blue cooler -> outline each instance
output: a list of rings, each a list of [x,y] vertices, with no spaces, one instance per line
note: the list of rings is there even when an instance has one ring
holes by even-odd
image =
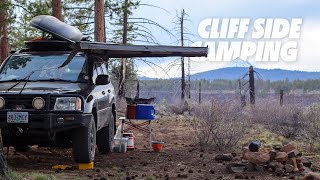
[[[136,107],[136,119],[147,120],[154,120],[155,118],[155,106],[151,104],[137,104]]]

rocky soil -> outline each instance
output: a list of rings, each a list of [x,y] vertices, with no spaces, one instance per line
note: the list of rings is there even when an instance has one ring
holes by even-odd
[[[62,179],[124,179],[128,180],[133,179],[257,179],[261,180],[278,179],[301,179],[303,176],[303,171],[297,171],[291,166],[281,163],[276,163],[279,161],[270,161],[270,155],[267,163],[274,162],[273,169],[266,168],[265,165],[254,166],[250,167],[250,165],[243,167],[241,163],[243,155],[241,149],[237,153],[229,152],[217,152],[207,149],[203,149],[196,145],[194,139],[193,130],[188,122],[182,118],[163,118],[160,120],[153,122],[154,131],[153,140],[160,140],[165,142],[164,152],[160,153],[150,152],[146,151],[147,144],[147,137],[139,132],[133,131],[135,138],[135,145],[137,149],[123,153],[114,153],[109,155],[105,155],[97,153],[95,160],[95,168],[91,170],[78,170],[76,165],[72,159],[71,149],[45,148],[41,148],[33,147],[32,152],[22,153],[16,152],[10,147],[8,161],[11,168],[19,172],[39,172],[49,174],[53,174]],[[69,165],[73,168],[66,170],[55,170],[51,167],[58,164]],[[228,157],[221,157],[226,159],[217,158],[217,155],[222,155],[226,153]],[[285,171],[280,173],[275,172],[277,168]],[[240,163],[239,167],[229,165],[233,163],[235,164]],[[235,167],[233,173],[229,172],[231,167]],[[313,165],[320,164],[315,159]],[[248,168],[253,168],[250,172]],[[290,168],[290,173],[286,172]],[[249,164],[248,160],[244,162]]]

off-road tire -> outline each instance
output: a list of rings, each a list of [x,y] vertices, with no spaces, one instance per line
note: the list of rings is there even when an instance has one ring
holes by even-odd
[[[30,152],[32,149],[30,145],[26,145],[22,146],[14,146],[15,150],[15,151],[20,152]]]
[[[81,127],[74,130],[72,135],[73,153],[74,160],[78,163],[88,163],[93,162],[95,154],[96,138],[96,128],[94,118],[92,117],[88,126],[89,127]]]
[[[105,127],[104,127],[97,132],[97,145],[99,152],[103,154],[110,153],[113,151],[112,146],[114,138],[114,119],[113,116],[111,120],[110,118],[109,124]]]

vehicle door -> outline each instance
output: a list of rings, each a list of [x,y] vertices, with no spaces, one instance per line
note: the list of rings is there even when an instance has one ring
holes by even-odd
[[[98,119],[97,124],[97,130],[101,129],[107,122],[108,113],[109,107],[108,109],[107,89],[107,85],[96,85],[96,79],[98,75],[102,75],[105,73],[103,68],[104,62],[102,61],[94,61],[93,70],[93,75],[92,79],[94,86],[94,88],[93,93],[96,100],[97,115]]]
[[[113,104],[115,99],[115,95],[114,88],[110,80],[112,78],[109,76],[109,83],[105,86],[106,88],[106,92],[105,96],[106,96],[105,98],[107,102],[107,104],[108,118],[113,119],[112,116],[112,104]],[[102,64],[103,73],[106,75],[109,75],[108,67],[108,65],[106,61],[104,64]]]

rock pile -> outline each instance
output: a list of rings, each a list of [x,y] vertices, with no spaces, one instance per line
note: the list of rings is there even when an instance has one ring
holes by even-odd
[[[261,148],[258,152],[254,152],[248,151],[245,147],[242,153],[242,159],[246,160],[251,163],[255,165],[262,165],[269,171],[275,172],[280,175],[287,173],[300,172],[304,172],[306,169],[311,167],[311,163],[302,157],[302,153],[300,153],[294,145],[290,143],[286,143],[282,147],[276,146],[272,149]]]
[[[226,166],[226,167],[229,172],[234,173],[241,173],[247,171],[247,172],[254,171],[264,171],[275,172],[278,176],[287,175],[293,173],[306,173],[312,171],[310,170],[312,163],[303,157],[302,158],[302,153],[300,153],[294,145],[290,143],[285,143],[287,144],[273,146],[273,148],[261,148],[260,146],[258,151],[256,148],[243,147],[242,153],[237,156],[233,154],[229,154],[217,155],[215,159],[217,161],[233,161]],[[256,152],[252,152],[252,149],[255,149]]]

